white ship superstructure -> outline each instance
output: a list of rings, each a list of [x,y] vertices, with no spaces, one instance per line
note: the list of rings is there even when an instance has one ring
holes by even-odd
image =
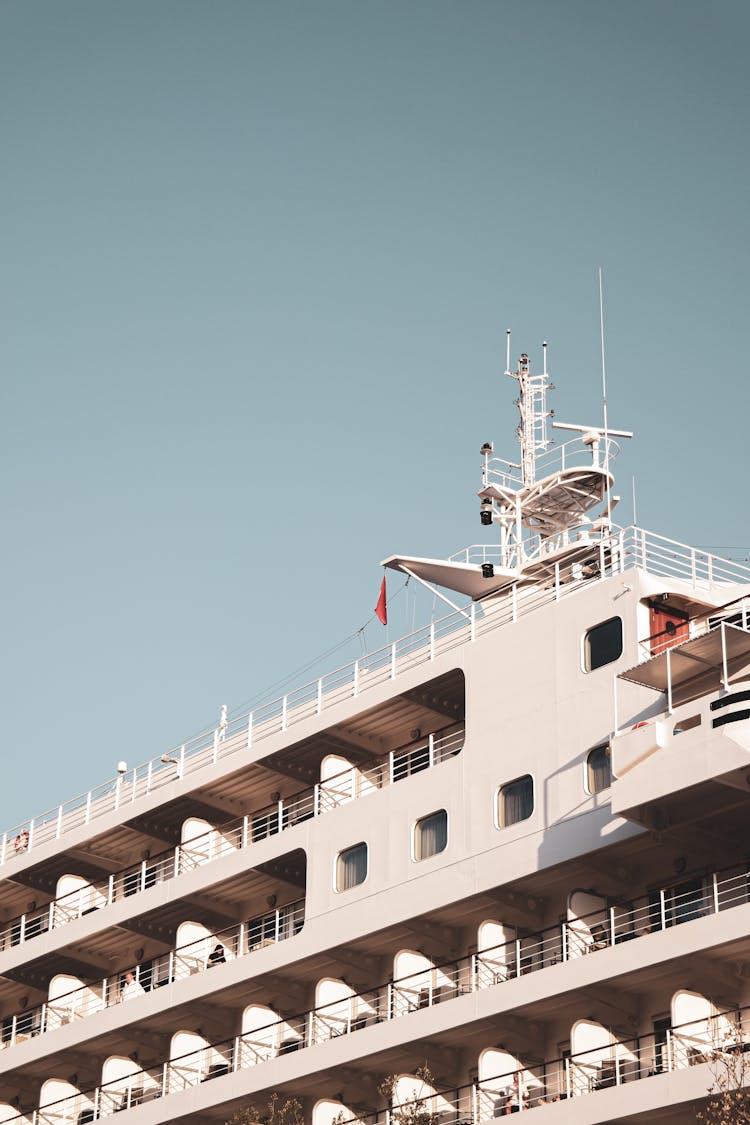
[[[300,1099],[308,1125],[399,1122],[399,1105],[417,1088],[442,1125],[475,1125],[521,1110],[551,1123],[686,1122],[711,1086],[722,1051],[741,1058],[750,1044],[750,570],[613,519],[613,464],[624,433],[601,426],[561,426],[578,436],[553,445],[545,345],[541,376],[524,354],[517,369],[521,458],[508,463],[483,444],[479,515],[488,541],[446,560],[391,555],[383,564],[431,587],[448,603],[444,617],[239,719],[222,717],[216,729],[92,790],[4,833],[0,846],[0,1122],[40,1125],[96,1121],[121,1113],[136,1125],[225,1123],[237,1109],[278,1094]],[[390,1103],[379,1090],[386,1076],[397,1078]],[[414,1076],[425,1063],[433,1076],[429,1087]]]

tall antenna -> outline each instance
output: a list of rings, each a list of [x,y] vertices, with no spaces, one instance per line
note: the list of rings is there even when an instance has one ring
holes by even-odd
[[[605,343],[603,299],[602,270],[599,266],[598,273],[600,322],[601,357],[603,405],[603,422],[605,458],[604,465],[607,484],[607,517],[610,524],[612,512],[611,493],[609,471],[609,446],[606,377]]]

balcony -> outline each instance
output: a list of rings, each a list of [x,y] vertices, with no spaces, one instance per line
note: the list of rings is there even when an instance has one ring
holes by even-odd
[[[0,866],[21,858],[45,842],[55,841],[109,813],[137,804],[138,800],[208,765],[233,761],[233,756],[347,700],[356,699],[462,645],[470,643],[500,627],[574,593],[593,578],[604,579],[634,567],[657,576],[684,583],[692,590],[708,592],[750,585],[750,569],[637,528],[616,529],[599,543],[592,566],[564,581],[558,569],[528,592],[513,584],[504,603],[485,616],[476,604],[448,615],[313,682],[219,726],[178,747],[4,832],[0,844]],[[458,557],[474,560],[474,548],[469,548]],[[480,547],[482,562],[491,557]]]
[[[423,740],[390,752],[388,756],[371,766],[350,768],[222,826],[189,838],[183,844],[110,876],[108,880],[98,883],[86,883],[37,910],[30,911],[2,925],[0,929],[0,951],[17,946],[79,918],[181,875],[193,869],[241,850],[311,819],[327,814],[342,806],[446,761],[460,753],[464,743],[465,729],[463,725],[453,725]]]

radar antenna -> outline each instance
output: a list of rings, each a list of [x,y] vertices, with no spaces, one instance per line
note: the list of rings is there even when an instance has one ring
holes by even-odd
[[[529,356],[524,352],[520,357],[517,372],[510,371],[510,330],[506,330],[506,375],[519,381],[520,396],[516,401],[521,418],[517,431],[521,452],[522,481],[524,486],[532,486],[536,480],[536,459],[549,448],[552,443],[547,437],[547,419],[554,414],[546,408],[547,390],[555,387],[548,381],[547,362],[547,341],[543,342],[543,371],[541,375],[531,375]]]

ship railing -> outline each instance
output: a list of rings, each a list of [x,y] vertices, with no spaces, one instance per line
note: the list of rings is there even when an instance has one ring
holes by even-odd
[[[629,941],[750,902],[750,864],[743,864],[699,878],[682,880],[628,901],[609,905],[533,934],[524,935],[452,962],[432,966],[351,998],[356,1013],[355,1024],[361,1027],[360,1016],[374,1023],[395,1018],[468,992],[482,990],[559,963],[571,961],[621,943]],[[213,966],[208,960],[211,946],[220,943],[235,957],[293,937],[304,925],[304,899],[250,921],[205,937],[153,960],[146,978],[137,966],[133,971],[142,988],[152,989]],[[125,969],[98,984],[88,985],[40,1006],[15,1015],[4,1023],[2,1046],[10,1046],[75,1019],[86,1017],[120,1000]]]
[[[611,437],[605,439],[603,432],[596,446],[584,442],[582,438],[575,438],[560,445],[556,445],[535,458],[535,477],[536,481],[570,469],[604,469],[606,463],[612,465],[621,451],[621,445]],[[494,484],[500,487],[516,491],[523,487],[523,477],[521,465],[498,457],[488,459],[486,470],[483,474],[483,486]]]
[[[431,661],[442,652],[474,640],[479,632],[490,631],[546,604],[576,592],[585,582],[618,574],[632,566],[662,577],[688,582],[693,589],[707,591],[733,584],[750,584],[750,568],[650,533],[640,528],[617,528],[591,545],[599,560],[595,573],[566,583],[557,568],[549,586],[537,590],[539,597],[524,597],[522,585],[513,585],[506,594],[507,610],[483,617],[474,602],[467,610],[451,613],[304,686],[199,735],[171,751],[4,832],[0,845],[1,865],[98,818],[182,778],[205,765],[223,760],[334,706],[338,702],[355,697],[414,668]]]
[[[289,939],[301,931],[304,924],[305,901],[301,899],[246,921],[202,937],[157,957],[142,965],[130,966],[99,981],[83,986],[5,1019],[3,1023],[1,1046],[7,1048],[81,1019],[87,1018],[102,1010],[171,983],[216,967],[223,962],[211,960],[211,954],[218,944],[223,945],[225,962]],[[130,971],[138,987],[132,994],[124,990],[125,974]]]
[[[462,1114],[455,1119],[479,1123],[501,1115],[587,1094],[745,1052],[750,1044],[750,1007],[722,1011],[669,1029],[663,1033],[621,1038],[601,1027],[606,1039],[599,1047],[542,1062],[528,1061],[513,1069],[464,1086],[436,1092],[415,1100],[431,1112]],[[148,1068],[37,1110],[31,1115],[32,1125],[52,1125],[77,1119],[75,1115],[93,1108],[97,1112],[91,1121],[130,1106],[122,1104],[123,1094],[130,1097],[130,1105],[148,1091],[148,1096],[157,1098],[182,1091],[237,1070],[252,1068],[279,1056],[367,1026],[366,1022],[334,1020],[333,1010],[341,1011],[341,1000],[306,1015],[280,1019],[218,1043],[209,1044],[152,1068]],[[349,1120],[399,1122],[398,1104],[391,1109],[358,1116]],[[336,1028],[336,1035],[320,1036],[320,1027]],[[22,1122],[24,1114],[10,1120]]]
[[[0,930],[0,951],[13,947],[74,920],[239,850],[309,819],[332,811],[341,805],[368,795],[387,784],[400,781],[422,769],[430,768],[458,754],[463,747],[465,732],[464,724],[454,724],[426,737],[424,741],[391,751],[387,758],[373,766],[353,767],[236,820],[186,840],[175,848],[131,866],[103,881],[87,884],[3,924]]]

